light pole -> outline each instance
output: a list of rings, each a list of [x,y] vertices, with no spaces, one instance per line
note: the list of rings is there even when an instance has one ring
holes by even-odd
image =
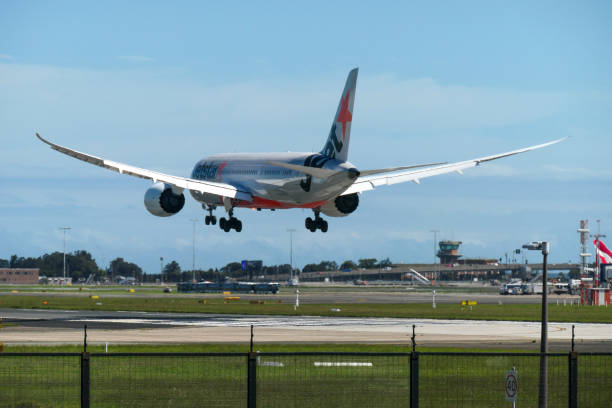
[[[163,284],[163,257],[160,257],[160,280],[162,286]]]
[[[289,232],[290,238],[290,284],[293,284],[293,233],[297,230],[293,229],[287,229],[287,232]]]
[[[550,251],[550,244],[545,241],[536,241],[522,246],[522,247],[529,250],[541,250],[543,256],[542,279],[543,277],[542,292],[541,335],[540,362],[539,393],[539,408],[547,408],[547,367],[547,323],[548,319],[547,308],[547,257]]]
[[[194,283],[196,282],[195,273],[195,238],[196,224],[198,221],[198,219],[190,219],[191,222],[192,220],[193,226],[193,231],[192,260],[192,282]]]
[[[66,283],[66,231],[72,229],[69,227],[60,227],[59,229],[63,231],[63,276],[64,286]]]
[[[438,279],[437,272],[437,263],[436,258],[437,250],[436,252],[437,242],[437,233],[440,231],[433,229],[435,230],[430,230],[434,235],[434,243],[433,247],[434,251],[434,260],[433,264],[435,265],[434,268],[434,275],[435,279]]]

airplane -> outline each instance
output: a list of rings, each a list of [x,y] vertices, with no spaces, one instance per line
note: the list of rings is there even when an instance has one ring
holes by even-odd
[[[97,157],[55,144],[36,134],[39,139],[55,150],[72,157],[120,173],[151,180],[153,184],[145,193],[144,206],[154,216],[165,217],[178,213],[183,207],[185,202],[184,190],[188,190],[193,198],[208,212],[204,220],[206,225],[216,225],[217,219],[213,212],[221,205],[228,214],[228,218],[220,218],[219,227],[226,232],[242,230],[242,222],[233,215],[236,208],[268,209],[272,210],[297,208],[312,209],[315,218],[305,218],[305,227],[312,232],[320,230],[324,233],[328,231],[328,222],[321,217],[321,213],[330,217],[344,217],[354,212],[359,207],[359,194],[382,186],[411,181],[417,184],[424,178],[454,172],[461,174],[463,170],[497,159],[545,147],[560,142],[565,138],[504,153],[453,163],[444,162],[412,165],[370,170],[360,170],[348,160],[348,154],[354,106],[358,68],[354,68],[348,75],[327,140],[320,152],[292,153],[232,153],[214,155],[196,162],[190,177],[174,176]]]

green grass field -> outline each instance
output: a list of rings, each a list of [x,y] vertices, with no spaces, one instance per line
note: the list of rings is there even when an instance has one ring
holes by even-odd
[[[213,407],[246,406],[247,360],[245,354],[218,356],[154,356],[126,356],[111,354],[91,356],[91,407],[187,407],[200,406]],[[258,407],[386,407],[409,406],[410,384],[410,358],[406,355],[284,355],[262,354],[257,369],[257,383]],[[487,354],[478,355],[454,354],[421,354],[419,360],[419,390],[421,407],[487,407],[506,406],[503,391],[505,371],[515,366],[519,376],[519,406],[533,406],[537,400],[538,356],[524,354]],[[78,407],[80,394],[80,356],[51,356],[19,357],[0,353],[0,408]],[[612,369],[612,356],[579,356],[579,406],[607,407],[612,396],[609,380]],[[566,406],[568,397],[568,356],[549,356],[549,406]],[[149,346],[147,351],[168,352],[245,352],[240,346],[212,345],[189,345],[174,350]],[[326,346],[294,345],[279,351],[277,344],[271,352],[292,352],[297,351],[324,352]],[[386,345],[364,345],[360,352],[404,352],[408,350]],[[362,363],[366,366],[338,366],[339,363]],[[358,345],[346,345],[340,351],[349,352]],[[316,366],[318,361],[332,366]],[[266,345],[257,345],[265,352]]]
[[[505,304],[501,305],[483,304],[474,306],[472,310],[455,304],[438,304],[436,309],[431,308],[431,304],[303,304],[295,311],[292,304],[280,303],[273,301],[263,304],[251,304],[245,300],[232,301],[225,303],[223,298],[205,298],[181,297],[176,296],[168,297],[105,297],[99,294],[99,300],[86,297],[57,296],[50,295],[0,295],[0,308],[88,310],[123,311],[133,311],[228,314],[278,315],[293,316],[301,315],[322,316],[371,317],[495,320],[531,321],[540,321],[540,304]],[[549,320],[553,322],[575,322],[612,323],[612,308],[565,306],[551,304],[549,308]],[[331,309],[341,309],[336,312]]]
[[[275,353],[282,352],[348,352],[357,353],[361,352],[378,353],[406,353],[411,351],[411,346],[407,344],[356,344],[334,343],[317,344],[307,343],[255,343],[254,351]],[[249,352],[249,344],[223,343],[189,343],[185,344],[112,344],[108,346],[108,353],[244,353]],[[47,353],[79,353],[83,351],[83,346],[71,344],[48,345],[6,344],[3,352],[22,353],[42,352]],[[503,348],[498,349],[434,347],[423,347],[417,346],[417,352],[509,352],[524,353],[529,351]],[[91,353],[105,353],[105,345],[97,344],[89,344],[86,350]]]

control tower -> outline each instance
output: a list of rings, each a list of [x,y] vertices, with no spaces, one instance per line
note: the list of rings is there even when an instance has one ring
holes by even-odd
[[[462,242],[460,241],[440,241],[439,244],[440,249],[437,254],[440,259],[440,264],[455,264],[462,255],[458,254],[458,249]]]

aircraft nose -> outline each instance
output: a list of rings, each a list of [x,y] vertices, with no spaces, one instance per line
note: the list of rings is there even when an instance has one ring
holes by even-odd
[[[360,174],[359,170],[356,168],[350,168],[348,171],[348,178],[352,180],[354,180],[358,178]]]

